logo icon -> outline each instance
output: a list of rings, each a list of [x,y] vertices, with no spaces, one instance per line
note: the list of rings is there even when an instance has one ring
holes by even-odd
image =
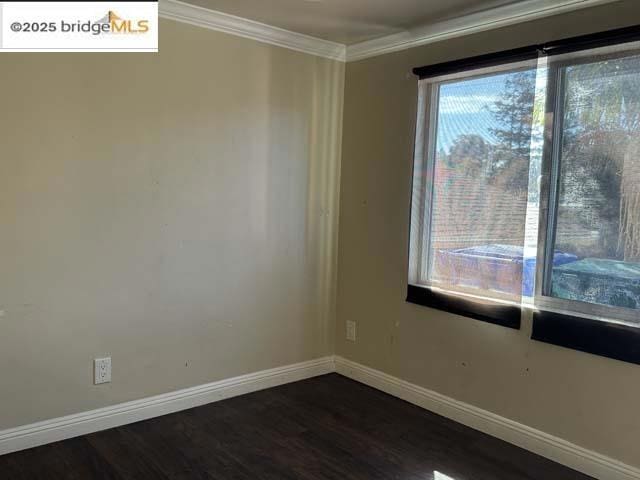
[[[113,10],[109,10],[107,14],[96,23],[105,24],[109,26],[106,30],[108,33],[115,34],[141,34],[149,32],[149,21],[145,19],[134,21],[136,20],[125,19],[121,17],[115,12]]]

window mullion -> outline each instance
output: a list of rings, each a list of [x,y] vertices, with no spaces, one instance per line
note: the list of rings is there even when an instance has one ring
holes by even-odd
[[[430,275],[432,255],[431,246],[431,233],[433,214],[434,188],[435,172],[436,140],[439,96],[439,90],[438,86],[430,83],[428,93],[428,124],[426,133],[425,166],[425,183],[423,191],[425,202],[424,221],[422,246],[426,255],[422,254],[423,262],[421,266],[421,278],[427,281]]]
[[[539,221],[535,295],[537,299],[548,295],[548,291],[554,258],[555,242],[555,223],[558,200],[558,194],[560,159],[562,140],[562,121],[563,75],[557,65],[549,64],[548,70],[546,112],[543,154],[541,169],[539,209],[540,215]]]

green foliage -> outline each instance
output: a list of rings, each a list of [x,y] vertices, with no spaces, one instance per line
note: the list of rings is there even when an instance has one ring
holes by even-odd
[[[445,159],[447,166],[473,176],[482,175],[490,182],[502,188],[507,192],[521,193],[527,190],[532,121],[535,92],[535,70],[527,70],[510,74],[506,80],[501,99],[495,103],[491,111],[502,127],[490,130],[499,143],[495,145],[490,144],[480,135],[462,135],[456,139]]]
[[[494,103],[492,113],[502,127],[491,130],[494,136],[499,140],[498,149],[503,151],[503,155],[506,162],[521,158],[528,158],[530,152],[531,132],[535,95],[535,86],[536,70],[527,70],[514,73],[507,77],[501,99]]]
[[[491,152],[491,145],[487,143],[482,136],[475,134],[468,134],[457,137],[452,146],[449,153],[445,158],[445,162],[449,168],[455,168],[471,176],[477,176],[484,172],[489,163]]]
[[[640,261],[640,169],[640,128],[640,57],[624,57],[564,67],[561,94],[562,110],[555,120],[562,123],[560,200],[557,247],[584,256]],[[448,153],[439,152],[438,156],[451,168],[469,176],[483,176],[487,182],[516,197],[528,189],[532,127],[539,128],[544,119],[543,102],[536,102],[536,69],[529,69],[508,74],[500,99],[492,105],[491,112],[499,126],[490,130],[497,142],[492,144],[480,135],[462,135],[456,140]]]

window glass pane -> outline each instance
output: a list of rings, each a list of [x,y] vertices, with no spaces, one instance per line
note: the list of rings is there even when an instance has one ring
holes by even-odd
[[[429,283],[447,289],[469,289],[484,296],[519,298],[523,288],[523,270],[527,279],[525,288],[531,290],[535,267],[535,248],[525,249],[525,220],[527,212],[527,199],[536,78],[536,69],[527,69],[444,83],[439,86],[429,245]]]
[[[555,244],[556,249],[575,255],[575,261],[552,267],[550,294],[555,297],[640,310],[640,57],[634,56],[563,67],[564,78],[560,175]]]

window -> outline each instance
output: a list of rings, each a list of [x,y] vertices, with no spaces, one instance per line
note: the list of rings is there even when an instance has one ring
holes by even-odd
[[[519,329],[522,308],[534,309],[533,339],[640,363],[640,43],[640,29],[632,28],[415,69],[420,78],[412,204],[408,301]]]
[[[579,260],[565,265],[552,267],[548,292],[552,297],[636,310],[640,308],[640,177],[640,56],[632,55],[621,58],[607,59],[560,67],[557,74],[560,82],[560,122],[558,193],[554,231],[551,239],[556,248],[573,253]]]

